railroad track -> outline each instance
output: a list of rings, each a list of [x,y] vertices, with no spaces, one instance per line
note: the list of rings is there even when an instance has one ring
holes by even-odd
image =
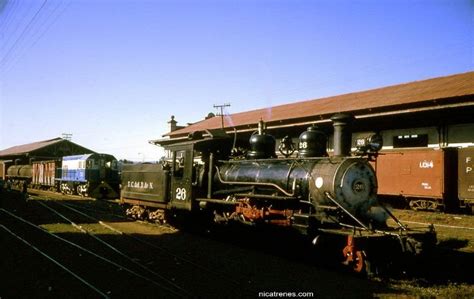
[[[241,294],[249,293],[256,294],[248,289],[248,279],[241,276],[234,280],[235,271],[231,273],[212,268],[195,260],[190,256],[176,252],[171,249],[159,244],[155,240],[120,230],[118,225],[112,221],[125,222],[131,220],[119,215],[110,214],[106,211],[99,211],[100,215],[85,206],[53,200],[43,200],[46,198],[31,196],[32,201],[56,216],[57,220],[70,225],[82,234],[86,235],[102,246],[94,245],[94,250],[108,256],[118,256],[126,260],[128,264],[133,264],[133,269],[144,273],[148,276],[156,278],[159,283],[177,292],[177,295],[193,296],[197,293],[202,293],[204,289],[209,290],[209,282],[217,283],[229,290]],[[134,222],[135,223],[155,230],[160,226]],[[161,227],[166,231],[176,231],[168,227]],[[189,281],[194,281],[193,285],[185,285]],[[96,229],[99,223],[103,229]],[[107,235],[102,232],[108,230]],[[102,221],[105,217],[107,221]]]
[[[57,202],[55,203],[69,209],[91,220],[95,221],[106,228],[112,231],[129,238],[133,241],[135,241],[152,248],[158,250],[169,257],[177,261],[190,265],[199,269],[209,274],[220,278],[225,277],[226,273],[225,273],[211,269],[192,260],[188,257],[184,257],[173,253],[170,249],[150,242],[144,239],[125,232],[121,231],[102,221],[96,218],[84,213],[73,207],[69,204],[65,204]],[[231,283],[240,286],[240,282],[230,279],[226,279]]]
[[[89,282],[87,281],[78,274],[64,265],[56,259],[52,257],[47,253],[32,244],[2,224],[0,226],[1,229],[23,243],[28,247],[35,251],[58,267],[59,269],[64,271],[71,276],[90,289],[90,291],[95,293],[101,297],[105,298],[109,298],[109,294],[103,292]],[[52,291],[52,286],[48,286],[48,291]],[[5,292],[4,290],[1,292]]]
[[[19,246],[20,250],[26,251],[31,250],[39,255],[32,260],[38,259],[41,269],[34,262],[29,270],[33,273],[40,273],[46,269],[49,276],[45,278],[41,276],[31,277],[37,281],[26,281],[25,289],[1,289],[1,294],[20,297],[33,296],[82,297],[98,296],[106,298],[110,297],[135,296],[136,290],[145,291],[158,296],[183,297],[190,297],[190,293],[182,289],[173,288],[163,282],[159,282],[129,267],[127,261],[115,261],[106,256],[97,253],[85,247],[56,234],[50,232],[38,225],[2,208],[0,210],[2,222],[0,226],[3,234],[22,243],[23,247]],[[38,290],[38,281],[48,286]],[[28,294],[28,290],[36,290],[44,293]],[[127,284],[117,284],[117,281],[127,282]],[[19,281],[12,281],[13,285]],[[3,288],[9,286],[5,284]]]
[[[0,286],[0,298],[19,297],[89,298],[110,297],[187,297],[226,298],[257,297],[261,291],[313,291],[316,297],[353,297],[355,293],[360,297],[370,297],[376,294],[392,293],[391,287],[360,279],[349,274],[333,271],[333,267],[317,267],[308,261],[312,259],[297,244],[260,233],[256,238],[248,235],[248,230],[231,232],[226,228],[223,243],[220,234],[211,234],[211,238],[176,230],[167,226],[135,222],[119,214],[115,205],[100,201],[76,200],[48,200],[44,197],[31,197],[25,209],[19,211],[16,216],[32,223],[28,224],[0,210],[0,237],[9,246],[0,246],[2,261],[0,270],[3,277]],[[431,272],[437,280],[441,275],[457,282],[471,282],[472,278],[459,275],[458,267],[472,264],[472,257],[454,253],[449,256],[449,263],[444,261],[445,254],[433,261],[435,270]],[[274,253],[284,249],[295,248],[286,254]],[[36,247],[54,260],[49,259],[31,247]],[[49,235],[43,231],[47,230],[65,241]],[[342,284],[351,285],[351,289],[341,288]],[[106,262],[92,254],[111,260]],[[77,246],[82,247],[92,253],[81,250]],[[138,274],[137,276],[129,272],[125,268]]]

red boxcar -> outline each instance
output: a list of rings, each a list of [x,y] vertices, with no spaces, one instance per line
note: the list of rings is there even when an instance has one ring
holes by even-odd
[[[381,196],[392,196],[402,197],[407,200],[410,206],[414,209],[426,209],[431,210],[440,209],[445,209],[452,210],[457,208],[459,204],[457,196],[457,149],[453,148],[438,149],[426,148],[421,149],[402,149],[386,150],[382,151],[373,165],[377,173],[378,185],[378,194]]]
[[[53,160],[49,161],[36,161],[32,163],[32,180],[31,184],[33,188],[41,189],[45,189],[56,190],[56,184],[55,177],[56,168],[59,168],[58,162]]]

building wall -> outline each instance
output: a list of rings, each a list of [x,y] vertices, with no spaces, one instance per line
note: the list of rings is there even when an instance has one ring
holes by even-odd
[[[398,139],[398,136],[410,136],[408,137],[419,136],[425,134],[427,135],[427,147],[433,148],[450,147],[463,147],[474,146],[474,123],[467,124],[458,124],[441,127],[437,127],[433,126],[416,128],[398,129],[385,130],[380,132],[383,138],[384,144],[383,149],[390,149],[394,148],[394,137]],[[369,134],[373,134],[373,132],[356,132],[352,134],[353,150],[355,150],[355,145],[356,139],[360,138]],[[328,139],[328,150],[332,152],[333,146],[333,136],[330,135]],[[296,146],[298,142],[298,136],[291,136]],[[281,139],[277,139],[276,145],[277,149]]]
[[[384,149],[390,149],[394,148],[393,139],[399,136],[418,136],[424,134],[428,135],[428,147],[432,148],[449,147],[461,147],[474,146],[474,123],[468,124],[460,124],[450,125],[443,127],[437,127],[433,126],[429,127],[414,128],[385,130],[380,132],[383,135]],[[367,132],[357,132],[353,134],[353,143],[358,138],[369,133]]]
[[[449,126],[448,130],[448,134],[449,146],[462,147],[470,146],[474,146],[474,122],[469,124],[461,124],[453,125]]]

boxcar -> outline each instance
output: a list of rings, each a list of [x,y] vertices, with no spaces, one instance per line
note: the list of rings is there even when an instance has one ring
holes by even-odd
[[[457,196],[457,149],[453,148],[437,149],[425,148],[423,149],[404,149],[384,150],[378,157],[374,165],[377,174],[378,184],[378,194],[382,197],[401,197],[405,199],[411,208],[431,210],[444,209],[452,210],[457,208],[459,204]]]
[[[36,161],[32,162],[32,176],[31,187],[38,189],[48,189],[52,191],[57,191],[56,169],[60,167],[60,161],[51,160],[49,161]]]
[[[459,149],[458,156],[458,195],[461,207],[469,208],[474,214],[474,147],[468,147]]]

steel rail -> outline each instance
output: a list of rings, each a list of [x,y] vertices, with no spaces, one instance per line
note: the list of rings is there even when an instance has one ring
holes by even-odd
[[[0,223],[0,228],[1,228],[22,242],[37,252],[56,265],[62,269],[87,286],[95,292],[102,296],[104,298],[109,298],[109,296],[101,291],[83,278],[50,256],[46,253],[30,243],[18,235],[16,234],[5,226],[1,224]]]
[[[153,248],[157,249],[174,258],[180,261],[191,265],[208,273],[221,278],[224,277],[224,273],[209,269],[190,260],[182,257],[170,252],[170,250],[134,236],[119,230],[111,226],[96,218],[86,214],[70,206],[69,204],[56,202],[56,203],[74,211],[80,214],[89,219],[97,222],[110,230],[120,234],[128,237],[143,244],[147,245]],[[227,278],[225,279],[235,285],[242,286],[240,282]]]
[[[50,232],[44,228],[37,225],[2,208],[0,208],[0,211],[7,214],[12,217],[47,234],[72,246],[97,258],[102,261],[114,266],[121,270],[122,270],[132,275],[149,282],[158,287],[168,291],[176,295],[184,297],[183,294],[179,294],[175,291],[151,279],[117,263],[111,260],[97,254],[77,244],[57,235]]]
[[[50,207],[46,204],[40,201],[37,201],[40,205],[49,210],[71,224],[75,228],[81,232],[86,234],[105,246],[134,264],[153,275],[154,275],[160,279],[186,294],[188,297],[193,295],[172,281],[166,278],[138,262],[118,249],[94,234],[94,233],[83,228],[82,226],[78,225],[68,218],[56,210]]]

